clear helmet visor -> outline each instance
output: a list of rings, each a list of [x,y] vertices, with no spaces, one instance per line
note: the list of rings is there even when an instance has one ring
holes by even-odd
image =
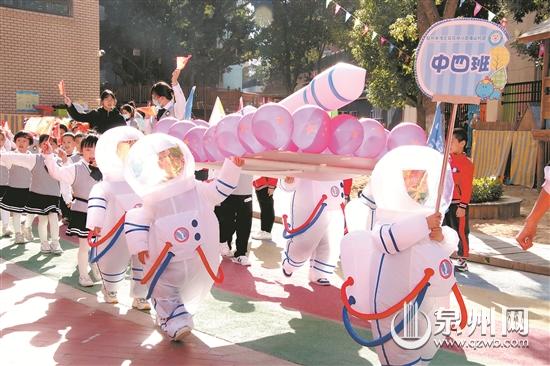
[[[95,157],[98,167],[107,179],[113,179],[122,180],[124,177],[124,168],[128,152],[133,144],[144,136],[140,131],[132,127],[126,126],[120,126],[108,130],[99,137],[95,151]]]

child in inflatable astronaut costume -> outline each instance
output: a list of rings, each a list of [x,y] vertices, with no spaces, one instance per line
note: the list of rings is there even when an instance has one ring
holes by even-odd
[[[218,224],[213,208],[232,193],[238,182],[243,161],[239,158],[226,159],[216,180],[209,183],[196,181],[194,177],[195,165],[192,154],[183,142],[169,135],[156,133],[144,137],[133,145],[128,155],[125,176],[128,183],[143,200],[143,206],[127,211],[125,229],[130,252],[137,255],[145,267],[146,273],[142,282],[147,282],[152,276],[148,296],[152,295],[158,326],[173,340],[180,340],[189,334],[193,327],[192,316],[199,302],[209,291],[214,281],[221,282],[223,275],[216,276],[212,268],[218,268],[220,261]]]
[[[279,186],[285,191],[293,193],[291,207],[290,226],[287,222],[287,216],[283,216],[285,230],[282,235],[288,240],[282,263],[283,274],[289,277],[310,258],[310,269],[309,278],[310,282],[317,285],[326,286],[330,285],[330,278],[336,266],[339,255],[339,244],[344,233],[345,223],[343,209],[345,201],[342,181],[317,181],[290,177],[286,177]]]
[[[131,261],[132,276],[130,292],[130,296],[134,298],[133,307],[142,310],[149,310],[150,306],[146,299],[147,287],[139,283],[143,275],[143,268],[136,255],[130,255],[126,241],[125,236],[121,235],[124,228],[124,216],[127,211],[141,204],[141,200],[124,179],[124,167],[127,155],[131,145],[144,136],[139,130],[126,126],[121,126],[110,129],[100,136],[96,148],[96,162],[103,175],[103,180],[95,185],[90,192],[88,203],[87,219],[86,226],[98,240],[91,250],[90,261],[97,263],[103,283],[102,290],[106,303],[118,303],[117,292],[125,276],[128,265]]]
[[[341,260],[345,280],[341,293],[345,305],[343,312],[346,328],[354,340],[363,345],[375,348],[382,365],[410,365],[428,363],[438,350],[434,342],[435,312],[440,307],[448,308],[450,291],[461,299],[455,280],[449,256],[456,248],[458,236],[450,227],[441,227],[442,214],[448,207],[452,198],[453,180],[448,166],[439,212],[434,214],[435,210],[442,158],[442,154],[428,147],[414,146],[403,146],[388,152],[377,164],[371,176],[369,185],[363,194],[365,202],[369,207],[363,206],[363,223],[349,222],[349,232],[341,242]],[[413,299],[418,307],[418,335],[422,337],[418,346],[402,348],[404,303],[412,304]],[[348,314],[370,321],[374,340],[368,341],[361,338],[352,329]],[[350,205],[346,210],[348,217],[357,217],[359,212],[352,209],[359,206]],[[374,207],[376,211],[373,228],[368,215],[374,215]],[[461,322],[465,317],[465,310],[461,306]],[[414,304],[407,309],[413,309]]]

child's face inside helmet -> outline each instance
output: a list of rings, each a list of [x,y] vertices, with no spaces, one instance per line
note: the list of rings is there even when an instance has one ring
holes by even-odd
[[[137,141],[135,140],[128,140],[126,141],[122,141],[117,144],[117,155],[120,159],[122,162],[126,161],[127,156],[131,146]]]
[[[428,185],[428,172],[425,170],[403,170],[402,172],[405,186],[408,194],[413,200],[422,205],[427,201],[429,192]]]
[[[185,164],[184,156],[182,152],[179,147],[174,147],[161,151],[158,155],[158,162],[159,166],[165,173],[165,180],[170,180],[176,177],[181,174],[184,168]]]

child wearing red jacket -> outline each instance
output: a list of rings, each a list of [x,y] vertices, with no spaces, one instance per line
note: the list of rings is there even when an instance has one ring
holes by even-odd
[[[258,240],[271,240],[272,238],[271,232],[274,224],[275,216],[273,194],[278,182],[277,178],[261,177],[253,181],[253,185],[255,189],[257,198],[260,206],[261,216],[261,230],[258,232],[253,234],[251,238]]]
[[[468,237],[469,233],[469,205],[472,193],[474,166],[472,162],[463,151],[467,143],[467,132],[460,128],[453,130],[453,137],[451,143],[451,148],[450,163],[453,175],[454,184],[453,199],[448,211],[445,215],[444,224],[456,230],[459,236],[458,253],[459,258],[454,268],[459,271],[468,271],[466,259],[469,255],[469,241]]]

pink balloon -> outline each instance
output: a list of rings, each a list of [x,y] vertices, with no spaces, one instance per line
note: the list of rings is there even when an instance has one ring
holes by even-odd
[[[331,119],[330,131],[331,135],[328,147],[333,154],[340,155],[346,155],[353,154],[362,144],[364,134],[362,125],[361,125],[356,117],[345,114],[341,114]]]
[[[190,150],[194,157],[196,162],[204,162],[209,161],[205,151],[203,143],[203,139],[206,132],[207,128],[202,126],[198,126],[192,128],[184,135],[183,140]]]
[[[176,118],[172,117],[168,117],[162,119],[155,124],[153,128],[153,132],[156,133],[168,133],[169,130],[171,126],[175,123],[179,122]]]
[[[387,145],[387,141],[389,137],[390,131],[384,128],[384,132],[386,137],[386,143],[383,148],[382,151],[373,159],[377,161],[381,159],[388,151]]]
[[[198,126],[203,126],[207,128],[210,127],[209,123],[203,120],[199,119],[194,119],[192,122],[196,124]]]
[[[416,124],[408,122],[404,122],[399,124],[391,130],[389,135],[387,145],[389,151],[397,147],[407,145],[414,145],[425,146],[427,142],[426,134],[424,130]]]
[[[288,145],[282,148],[281,150],[283,151],[298,152],[300,150],[298,146],[291,140]]]
[[[291,115],[294,121],[294,126],[292,134],[292,142],[302,151],[308,153],[321,153],[328,145],[329,141],[331,120],[328,114],[320,107],[312,105],[306,105],[299,108]]]
[[[276,103],[268,103],[261,106],[254,114],[252,121],[252,126],[253,132],[257,140],[270,150],[279,149],[288,145],[291,139],[293,127],[293,121],[291,115],[286,108]]]
[[[238,114],[230,114],[221,119],[217,125],[216,130],[216,141],[220,151],[225,157],[236,156],[243,156],[247,151],[243,146],[238,138],[239,122],[242,116]]]
[[[193,122],[189,121],[181,121],[175,123],[169,128],[168,133],[170,135],[179,139],[183,141],[183,138],[188,131],[192,128],[196,127],[196,126]]]
[[[363,128],[364,136],[363,141],[360,147],[355,151],[354,155],[359,157],[370,158],[374,158],[378,156],[386,146],[387,137],[385,131],[384,127],[377,120],[367,118],[359,120]]]
[[[242,110],[239,111],[240,114],[245,115],[250,113],[254,113],[257,109],[257,108],[251,105],[246,105],[248,106],[244,106]]]
[[[264,145],[259,142],[254,135],[252,128],[252,121],[254,113],[247,113],[241,117],[239,123],[238,134],[239,140],[244,148],[250,153],[259,153],[265,151]]]
[[[225,158],[223,154],[220,151],[216,142],[215,136],[216,134],[216,125],[215,125],[208,128],[203,137],[203,144],[205,151],[206,156],[208,159],[208,161],[215,162],[223,161]]]

